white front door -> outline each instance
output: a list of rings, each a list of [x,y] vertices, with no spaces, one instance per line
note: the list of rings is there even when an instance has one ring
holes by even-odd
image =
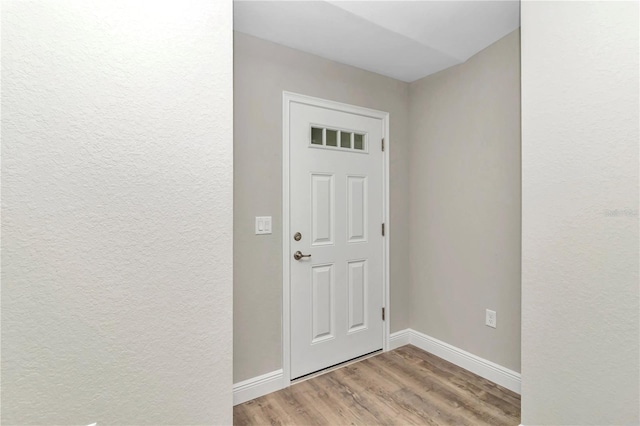
[[[290,264],[291,378],[296,378],[380,349],[383,345],[383,267],[384,249],[382,231],[384,208],[383,154],[381,148],[384,123],[381,119],[295,102],[290,103],[289,128]],[[294,259],[296,252],[306,257]]]

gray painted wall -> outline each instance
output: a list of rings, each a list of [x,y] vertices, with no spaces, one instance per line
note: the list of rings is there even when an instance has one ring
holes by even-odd
[[[391,248],[391,332],[409,327],[408,265],[408,84],[390,78],[337,63],[240,33],[234,33],[234,337],[234,383],[281,368],[282,228],[281,206],[282,198],[282,90],[289,91],[390,112],[391,152],[390,156]],[[254,231],[254,216],[273,216],[273,234],[255,236]]]
[[[520,371],[520,200],[520,104],[519,31],[515,31],[463,63],[410,84],[410,199],[411,327],[419,331],[513,370]],[[486,308],[497,311],[497,329],[484,326]]]
[[[2,425],[171,424],[232,424],[232,125],[232,1],[211,2],[45,1],[3,1],[2,6],[2,371]]]
[[[639,81],[639,2],[522,2],[522,163],[523,167],[522,362],[522,424],[527,425],[640,425],[640,331],[639,250],[640,238],[638,222],[639,194]]]

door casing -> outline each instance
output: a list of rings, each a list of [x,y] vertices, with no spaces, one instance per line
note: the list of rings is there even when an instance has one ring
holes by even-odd
[[[290,305],[290,265],[292,257],[290,235],[290,198],[289,190],[290,178],[289,125],[290,119],[289,114],[290,104],[294,102],[379,119],[383,121],[384,149],[382,154],[383,160],[381,165],[383,174],[383,220],[385,224],[385,234],[383,240],[383,275],[382,279],[383,297],[383,305],[385,309],[385,320],[383,326],[383,351],[387,351],[389,347],[390,324],[389,287],[389,238],[391,231],[389,220],[389,154],[391,144],[389,138],[389,113],[371,109],[289,92],[283,90],[283,141],[282,156],[283,160],[282,181],[282,203],[283,277],[282,300],[282,352],[283,386],[287,387],[291,384],[290,367],[291,358]]]

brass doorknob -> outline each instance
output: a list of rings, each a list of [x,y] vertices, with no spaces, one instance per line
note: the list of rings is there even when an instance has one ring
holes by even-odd
[[[311,257],[311,254],[303,255],[301,251],[296,251],[293,256],[295,260],[300,260],[305,257]]]

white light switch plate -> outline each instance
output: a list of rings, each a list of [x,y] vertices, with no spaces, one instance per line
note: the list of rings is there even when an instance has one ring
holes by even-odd
[[[272,234],[272,216],[264,216],[262,217],[255,217],[255,234],[257,235]]]

